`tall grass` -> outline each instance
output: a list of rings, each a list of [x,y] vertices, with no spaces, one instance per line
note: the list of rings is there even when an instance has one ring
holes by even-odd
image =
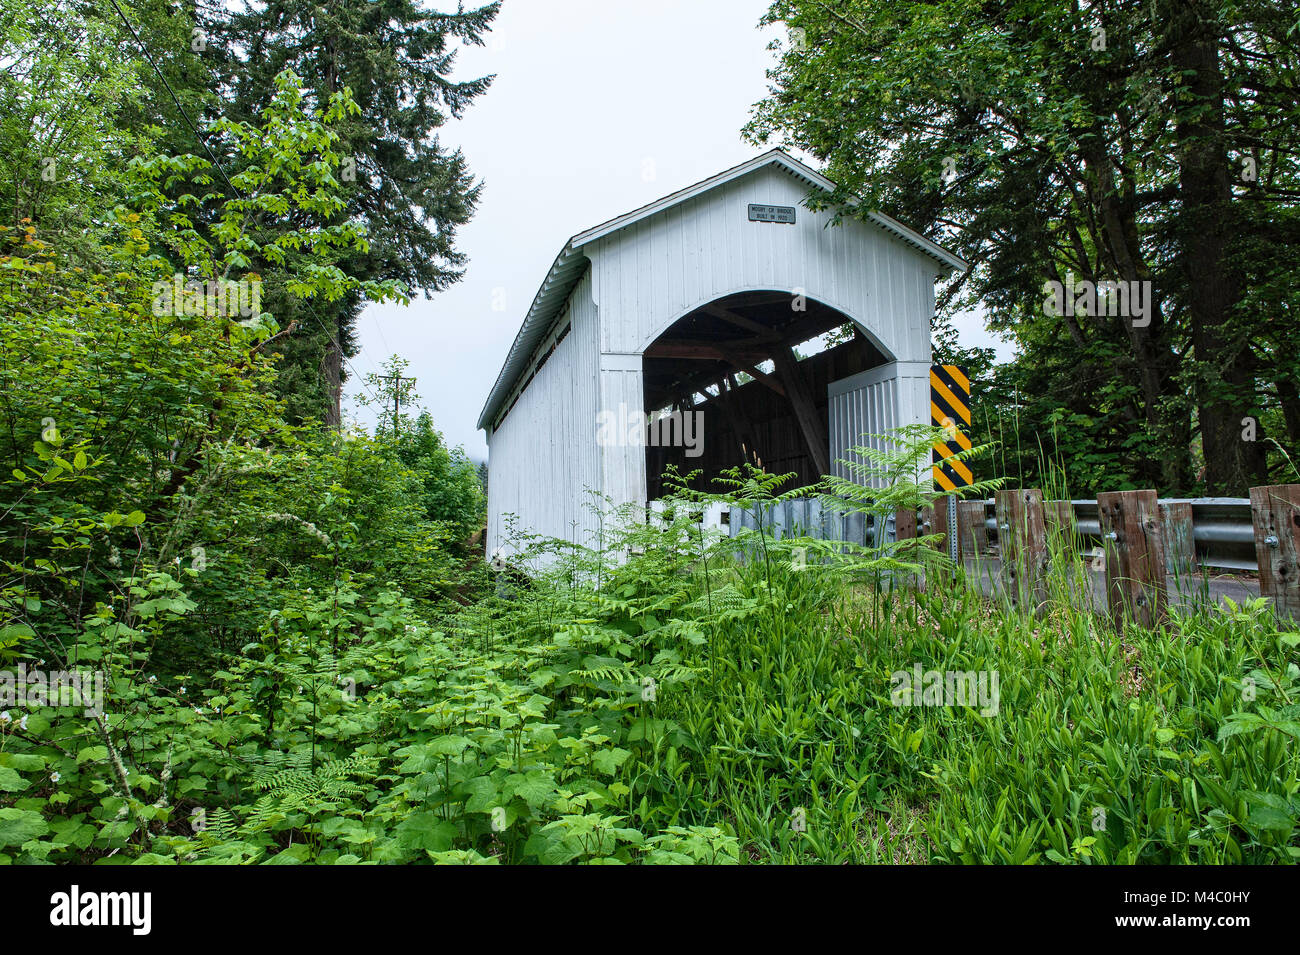
[[[625,765],[626,819],[647,832],[677,826],[714,827],[735,835],[748,861],[1003,863],[1286,863],[1300,855],[1300,763],[1296,698],[1300,634],[1279,627],[1266,604],[1174,610],[1160,627],[1117,632],[1085,600],[1088,572],[1068,528],[1053,537],[1047,601],[1035,614],[983,596],[954,573],[922,591],[891,571],[920,567],[880,536],[868,550],[799,537],[774,538],[767,523],[733,537],[710,536],[694,522],[701,505],[715,499],[762,510],[780,496],[780,480],[738,473],[728,489],[715,495],[681,486],[663,522],[604,520],[610,552],[586,551],[579,563],[605,568],[603,587],[580,592],[582,623],[540,625],[536,610],[506,607],[500,626],[527,619],[531,640],[558,641],[587,661],[566,690],[585,700],[596,690],[656,681],[656,697],[636,703],[619,740],[632,754]],[[890,674],[921,671],[998,674],[997,712],[983,716],[974,705],[897,705]],[[585,571],[569,563],[561,586],[538,577],[528,601],[545,604]],[[611,652],[609,629],[632,636]],[[929,552],[923,562],[937,568],[945,558]],[[816,559],[794,560],[797,547]]]

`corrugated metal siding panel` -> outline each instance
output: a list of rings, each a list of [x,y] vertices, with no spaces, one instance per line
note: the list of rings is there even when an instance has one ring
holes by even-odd
[[[586,542],[597,523],[586,507],[585,488],[600,488],[600,456],[596,441],[598,390],[597,314],[592,295],[592,278],[589,271],[572,291],[567,310],[570,329],[507,416],[500,429],[489,435],[489,495],[487,545],[489,555],[505,544],[505,514],[518,514],[521,529],[567,540],[573,539],[576,520],[579,540]]]
[[[590,246],[602,313],[601,351],[608,353],[640,353],[670,324],[695,307],[732,292],[755,289],[797,289],[856,318],[886,351],[900,361],[928,361],[935,263],[877,227],[850,220],[829,229],[830,212],[812,213],[800,205],[808,187],[778,169],[768,167],[602,239]],[[799,206],[794,226],[748,222],[746,205],[752,202]]]
[[[928,363],[892,363],[831,383],[828,389],[831,467],[834,475],[848,479],[857,479],[841,461],[858,459],[847,449],[860,446],[884,450],[884,442],[874,437],[906,424],[928,422]],[[925,411],[921,411],[921,400],[925,400]]]

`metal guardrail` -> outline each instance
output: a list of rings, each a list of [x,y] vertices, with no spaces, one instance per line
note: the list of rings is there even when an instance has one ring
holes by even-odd
[[[1222,570],[1258,571],[1250,501],[1246,498],[1160,498],[1159,503],[1191,503],[1193,519],[1193,536],[1198,564]],[[1096,499],[1077,499],[1070,502],[1074,511],[1076,527],[1088,553],[1101,542],[1098,506]],[[986,511],[985,526],[993,543],[997,540],[997,523],[994,516],[994,501],[989,499],[985,501]]]
[[[1191,503],[1193,519],[1193,539],[1198,564],[1220,570],[1258,572],[1250,503],[1248,498],[1162,498],[1159,503]],[[865,546],[875,539],[874,527],[866,515],[836,513],[822,507],[816,498],[798,498],[785,501],[765,514],[764,522],[778,537],[792,534],[830,540],[852,541]],[[1083,553],[1090,553],[1102,540],[1096,499],[1077,499],[1071,501]],[[742,527],[755,527],[754,515],[738,508],[731,508],[727,522],[732,536]],[[997,542],[998,532],[993,498],[985,502],[985,527],[990,545]],[[892,540],[894,521],[891,515],[885,522],[885,532]]]

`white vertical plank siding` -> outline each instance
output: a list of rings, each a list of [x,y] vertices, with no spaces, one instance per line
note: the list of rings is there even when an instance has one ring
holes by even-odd
[[[644,445],[617,443],[600,447],[603,492],[615,506],[631,502],[644,502],[646,498],[646,462]],[[627,409],[627,417],[644,414],[644,395],[640,355],[602,355],[600,359],[599,380],[600,410],[606,410],[621,421],[620,405]]]
[[[506,417],[499,429],[489,435],[489,510],[486,546],[489,555],[505,545],[505,514],[518,514],[523,529],[567,540],[575,535],[571,521],[579,521],[578,533],[581,540],[593,530],[596,521],[585,510],[585,487],[599,490],[602,482],[596,435],[596,414],[599,401],[597,375],[597,316],[591,293],[591,276],[589,271],[574,289],[561,321],[570,321],[570,329]]]
[[[739,291],[804,289],[807,295],[848,314],[892,357],[902,361],[928,360],[935,262],[873,225],[850,220],[829,228],[830,212],[812,213],[801,205],[809,187],[778,168],[766,167],[600,239],[585,248],[596,271],[602,311],[601,348],[605,353],[642,353],[666,328],[689,311],[719,297]],[[748,222],[748,203],[797,206],[795,225]]]

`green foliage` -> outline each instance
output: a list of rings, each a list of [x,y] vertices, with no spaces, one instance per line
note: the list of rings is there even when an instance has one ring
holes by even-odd
[[[839,190],[825,201],[847,217],[879,208],[951,247],[974,265],[940,294],[937,351],[979,366],[987,356],[962,356],[951,340],[946,319],[972,309],[1017,346],[1014,361],[978,376],[977,444],[1007,432],[1008,469],[1035,485],[1038,460],[1065,460],[1080,494],[1127,484],[1178,493],[1236,494],[1288,471],[1267,436],[1291,449],[1300,444],[1294,273],[1268,251],[1297,237],[1296,82],[1300,69],[1300,37],[1292,10],[1268,2],[981,0],[775,0],[764,20],[790,31],[790,40],[775,42],[771,89],[745,131],[755,143],[779,140],[817,155]],[[1150,282],[1153,307],[1140,319],[1102,310],[1062,314],[1044,308],[1044,282]],[[1242,438],[1245,417],[1256,418],[1258,437]]]
[[[10,229],[34,222],[44,235],[57,237],[66,253],[79,260],[94,253],[96,242],[113,223],[103,219],[103,211],[112,209],[127,195],[121,172],[130,157],[149,141],[143,130],[132,130],[121,121],[139,79],[136,62],[119,49],[113,28],[98,18],[50,0],[4,0],[0,5],[0,52],[6,65],[0,76],[0,196]]]
[[[485,515],[486,503],[476,468],[459,447],[449,450],[436,430],[428,413],[423,411],[416,419],[411,430],[400,433],[396,446],[396,454],[420,479],[422,486],[423,519],[445,523],[455,539],[463,541],[480,526]]]
[[[868,514],[876,528],[884,528],[887,519],[900,510],[915,512],[933,508],[936,500],[945,495],[932,481],[932,448],[950,438],[944,428],[920,425],[909,425],[884,435],[864,435],[868,443],[847,449],[850,458],[839,461],[845,472],[843,476],[828,476],[823,482],[822,502],[834,512]],[[872,560],[894,559],[902,549],[916,551],[917,557],[929,553],[923,545],[935,543],[943,534],[939,531],[907,541],[888,540],[883,533],[878,533],[867,552]],[[944,462],[960,462],[971,468],[973,462],[991,456],[992,446],[983,445],[953,452]],[[996,479],[971,483],[952,496],[981,499],[987,498],[1003,481]],[[915,571],[919,566],[897,564],[889,569]]]
[[[592,496],[598,528],[592,539],[549,540],[518,532],[489,568],[469,551],[484,505],[477,474],[394,382],[394,418],[374,435],[294,426],[273,390],[289,328],[319,305],[398,296],[400,276],[349,265],[376,248],[343,194],[357,107],[345,88],[308,91],[290,71],[260,77],[261,110],[215,128],[232,161],[232,184],[197,154],[172,154],[141,126],[117,138],[78,111],[95,95],[116,96],[141,64],[108,47],[94,52],[101,79],[74,82],[24,19],[2,27],[19,68],[42,83],[39,97],[1,77],[0,150],[27,163],[48,129],[63,129],[96,166],[41,193],[16,180],[17,221],[0,227],[0,672],[72,670],[99,677],[0,708],[0,863],[267,864],[717,864],[816,861],[1278,863],[1300,855],[1299,634],[1280,630],[1262,602],[1175,615],[1158,629],[1116,632],[1073,600],[1072,548],[1054,554],[1052,598],[1036,618],[982,600],[922,540],[857,548],[777,533],[767,516],[790,478],[746,466],[724,473],[716,490],[674,473],[662,515]],[[934,429],[882,436],[819,488],[827,504],[884,523],[888,513],[934,502],[925,477]],[[892,675],[914,668],[1000,674],[997,706],[897,706]],[[189,289],[178,307],[160,308],[156,286],[176,279],[263,276],[272,290],[256,316],[209,315]],[[496,7],[424,20],[416,35],[436,77],[448,67],[444,37],[476,37]],[[718,503],[756,513],[757,528],[730,538],[701,527],[700,513]],[[88,35],[107,36],[102,21],[65,14]],[[151,7],[145,34],[174,32]],[[26,12],[49,12],[43,0],[10,0]],[[443,89],[450,105],[474,93]],[[162,63],[183,74],[184,53]]]
[[[439,136],[450,119],[459,117],[489,88],[492,77],[455,78],[457,46],[481,45],[500,7],[495,3],[443,12],[420,0],[342,0],[326,5],[290,0],[272,0],[268,3],[206,6],[197,15],[210,40],[200,57],[203,67],[214,72],[226,115],[237,123],[253,122],[278,96],[277,77],[288,70],[300,77],[307,98],[324,105],[345,90],[356,106],[338,126],[338,151],[348,162],[341,174],[333,225],[356,224],[366,229],[367,244],[336,263],[349,280],[393,283],[411,291],[436,292],[460,280],[466,258],[456,245],[458,230],[474,213],[481,190],[460,150],[448,147]],[[285,360],[278,369],[277,394],[286,399],[288,420],[296,422],[312,417],[336,424],[345,357],[355,354],[355,324],[363,301],[355,295],[317,305],[317,321],[304,320],[300,332],[285,345]],[[236,168],[256,173],[261,167],[252,158],[234,157]],[[296,270],[286,269],[285,281],[297,276]]]
[[[918,592],[899,574],[920,558],[826,548],[803,566],[788,558],[809,539],[776,536],[766,522],[749,538],[719,537],[698,524],[701,508],[720,499],[759,513],[780,496],[781,476],[737,470],[717,495],[690,489],[687,476],[656,519],[594,499],[603,519],[594,542],[513,539],[514,566],[462,571],[420,517],[423,491],[385,441],[351,437],[333,448],[233,449],[211,465],[213,491],[190,525],[217,541],[204,564],[124,580],[129,614],[99,608],[80,636],[79,659],[105,663],[112,679],[104,718],[47,706],[0,718],[0,854],[12,861],[93,861],[109,854],[143,863],[699,863],[849,861],[1154,863],[1291,862],[1300,851],[1300,762],[1295,745],[1298,635],[1279,631],[1263,604],[1174,616],[1158,630],[1116,633],[1059,587],[1039,618],[992,605],[959,582]],[[996,707],[896,705],[892,674],[921,669],[999,673]],[[926,428],[863,460],[865,470],[893,474],[897,484],[853,499],[874,514],[933,496],[914,476],[933,435]],[[437,570],[460,578],[453,595],[402,593]],[[409,523],[434,536],[423,551],[401,529]],[[118,515],[108,522],[148,530],[142,516]],[[1052,559],[1068,584],[1068,549]]]
[[[368,392],[357,396],[357,400],[377,413],[376,437],[391,442],[394,453],[418,476],[423,486],[422,498],[424,519],[443,523],[455,540],[464,541],[483,524],[486,514],[486,499],[478,472],[460,448],[448,449],[427,411],[411,414],[411,409],[418,407],[419,397],[415,390],[416,378],[402,375],[409,363],[396,355],[382,364],[386,374],[368,373]]]
[[[247,319],[207,310],[195,294],[161,303],[157,287],[172,288],[176,268],[203,277],[239,274],[256,256],[295,271],[287,290],[301,297],[387,296],[391,285],[352,279],[336,268],[336,257],[366,241],[356,224],[332,225],[338,160],[330,127],[350,111],[345,93],[317,112],[286,73],[260,127],[225,128],[230,141],[265,168],[240,177],[240,196],[227,200],[205,191],[212,173],[196,156],[139,155],[120,172],[123,202],[102,210],[90,249],[44,238],[31,222],[0,228],[0,453],[7,465],[0,486],[0,650],[6,670],[85,673],[87,681],[0,713],[0,827],[3,861],[86,861],[119,854],[141,861],[254,859],[274,847],[277,861],[294,861],[312,845],[275,845],[303,819],[317,847],[361,792],[350,777],[373,764],[360,741],[339,752],[336,741],[378,731],[343,705],[387,658],[359,647],[368,634],[412,636],[415,605],[432,614],[465,584],[449,530],[473,520],[474,511],[427,520],[424,483],[387,445],[362,435],[321,433],[286,426],[268,389],[275,365],[276,316],[264,311]],[[194,809],[213,820],[211,831],[188,822]],[[399,577],[409,596],[394,593],[388,582]],[[185,831],[184,852],[169,842]]]

